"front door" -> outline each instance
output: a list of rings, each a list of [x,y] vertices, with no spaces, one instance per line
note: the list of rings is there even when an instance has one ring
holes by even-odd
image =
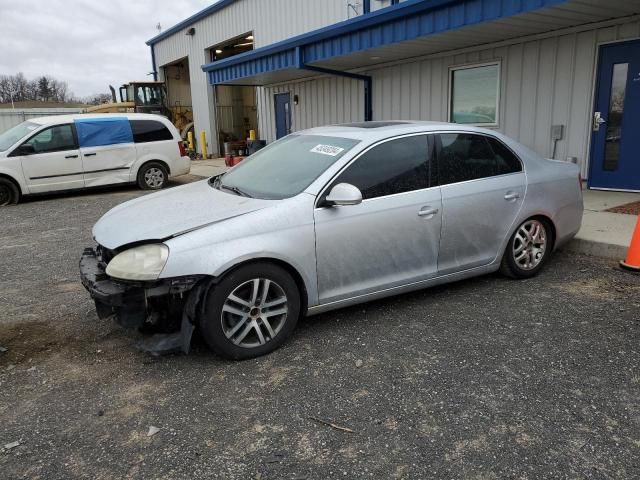
[[[640,190],[640,136],[637,131],[640,120],[640,41],[601,46],[594,114],[592,121],[592,133],[591,166],[589,180],[589,188],[622,190]]]
[[[76,139],[74,128],[72,124],[66,124],[53,126],[42,130],[26,141],[10,155],[21,156],[22,169],[31,193],[38,193],[51,191],[75,189],[84,187],[82,162]]]
[[[275,109],[276,131],[276,138],[279,139],[291,133],[291,120],[290,97],[289,93],[275,94]]]
[[[441,196],[439,187],[431,186],[429,178],[429,144],[427,134],[394,139],[372,147],[353,162],[330,184],[349,183],[359,188],[363,196],[362,204],[347,206],[324,206],[321,199],[315,211],[318,288],[320,303],[325,304],[431,278],[437,274],[437,261],[441,222]]]

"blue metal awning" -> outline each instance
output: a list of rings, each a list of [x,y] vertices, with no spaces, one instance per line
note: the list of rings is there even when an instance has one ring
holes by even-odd
[[[565,4],[571,4],[573,0],[408,0],[401,3],[239,55],[204,65],[201,69],[208,73],[210,84],[265,85],[317,75],[317,72],[304,68],[310,66],[332,69],[347,70],[475,44],[501,40],[561,27],[575,22],[568,15],[565,20],[554,18],[553,8]],[[468,30],[466,42],[459,34],[464,27]],[[530,18],[536,18],[537,22],[529,22]],[[496,24],[487,29],[489,23]]]

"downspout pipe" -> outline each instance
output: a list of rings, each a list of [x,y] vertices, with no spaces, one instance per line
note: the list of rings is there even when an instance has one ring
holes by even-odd
[[[373,82],[371,76],[347,72],[304,64],[301,47],[296,47],[297,68],[325,74],[339,76],[359,80],[364,82],[365,91],[364,94],[364,121],[370,121],[373,119],[373,99],[372,90]]]
[[[159,80],[158,79],[158,74],[156,64],[155,52],[154,48],[154,44],[151,44],[150,47],[151,52],[152,72],[154,80],[155,81]]]

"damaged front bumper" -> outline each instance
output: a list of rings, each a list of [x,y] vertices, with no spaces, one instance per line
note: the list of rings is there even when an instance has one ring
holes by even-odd
[[[105,271],[106,265],[99,250],[85,248],[79,263],[81,282],[94,301],[98,317],[102,319],[112,318],[124,327],[138,329],[147,333],[153,333],[152,337],[141,342],[140,346],[143,350],[158,354],[174,351],[182,351],[188,353],[201,296],[208,287],[206,276],[191,276],[160,280],[153,282],[137,282],[121,281],[110,278]]]

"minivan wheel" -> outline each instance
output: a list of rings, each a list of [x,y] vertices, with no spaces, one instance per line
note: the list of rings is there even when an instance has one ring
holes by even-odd
[[[19,191],[15,184],[11,181],[5,178],[0,178],[0,206],[5,206],[15,204],[17,204],[19,200]]]
[[[239,360],[257,357],[273,351],[281,346],[295,329],[300,312],[300,295],[297,285],[288,272],[274,264],[261,262],[244,266],[229,273],[218,283],[214,284],[208,294],[203,314],[199,320],[200,330],[205,341],[214,352],[225,358]]]
[[[147,190],[156,190],[164,188],[168,181],[168,174],[166,168],[160,162],[149,162],[142,166],[138,172],[137,181],[139,188]]]
[[[530,218],[522,223],[516,230],[508,242],[503,258],[501,266],[501,272],[507,276],[518,279],[529,278],[535,276],[541,269],[546,262],[550,255],[553,247],[553,236],[552,231],[549,225],[545,220],[537,218]]]

